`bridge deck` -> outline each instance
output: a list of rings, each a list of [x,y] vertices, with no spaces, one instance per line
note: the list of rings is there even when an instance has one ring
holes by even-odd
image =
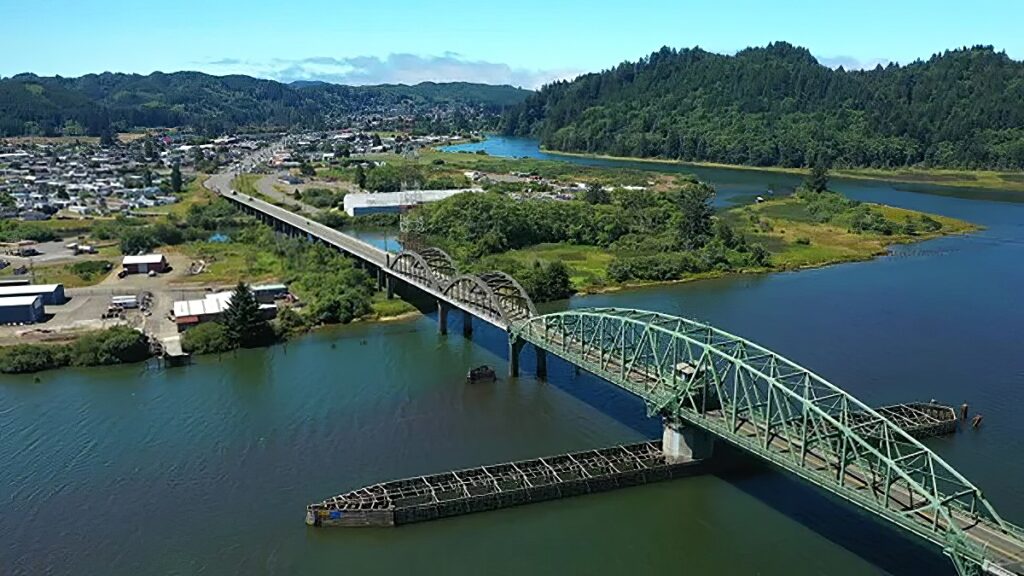
[[[206,186],[228,200],[236,203],[249,210],[257,211],[358,258],[380,269],[383,273],[413,285],[418,289],[454,308],[467,311],[503,331],[508,329],[507,323],[490,315],[466,302],[457,300],[413,278],[399,274],[388,266],[392,255],[388,252],[308,218],[259,199],[233,190],[231,186],[232,177],[231,173],[219,173],[206,180]]]
[[[919,535],[941,546],[944,542],[936,538],[937,531],[945,527],[943,519],[931,510],[919,510],[922,502],[906,489],[894,484],[886,488],[884,479],[873,476],[870,472],[849,464],[844,466],[834,458],[821,454],[812,446],[805,447],[796,439],[770,435],[768,430],[754,421],[741,419],[733,426],[730,415],[716,409],[706,411],[697,418],[687,419],[688,423],[704,429],[737,446],[757,454],[752,448],[770,445],[778,457],[772,463],[793,471],[787,464],[802,456],[802,469],[794,472],[808,480],[826,477],[831,481],[815,483],[866,509],[888,492],[888,501],[905,512],[917,529],[904,525]],[[529,329],[518,333],[520,337],[575,364],[604,365],[604,374],[596,370],[596,376],[627,375],[626,389],[644,398],[667,404],[675,395],[675,390],[656,374],[633,366],[628,371],[624,367],[625,361],[620,355],[606,351],[602,357],[582,340],[551,332]],[[953,517],[968,539],[986,551],[986,556],[992,564],[984,568],[994,574],[1004,569],[1006,574],[1024,575],[1024,535],[1007,533],[994,526],[956,510]],[[837,489],[830,483],[839,471],[844,470]]]

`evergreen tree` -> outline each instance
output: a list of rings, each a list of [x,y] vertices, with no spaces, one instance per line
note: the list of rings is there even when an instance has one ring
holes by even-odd
[[[100,146],[105,147],[109,147],[114,145],[116,136],[111,126],[108,123],[101,131],[99,136],[100,140],[99,139]]]
[[[150,170],[146,168],[143,174],[143,183],[145,187],[150,187],[153,185],[152,174]]]
[[[804,186],[810,191],[819,193],[827,190],[828,184],[828,170],[824,163],[819,162],[814,165],[804,182]]]
[[[678,236],[677,242],[682,249],[694,249],[699,248],[705,244],[712,231],[712,218],[714,211],[711,203],[715,193],[712,188],[704,184],[699,184],[684,188],[679,195]]]
[[[181,192],[182,188],[182,177],[179,163],[175,163],[172,167],[170,179],[171,190],[175,193]]]
[[[608,204],[612,201],[609,192],[605,190],[601,184],[597,183],[593,183],[588,186],[583,195],[583,200],[590,204]]]
[[[144,155],[147,160],[151,161],[155,159],[156,155],[152,139],[151,138],[147,138],[144,143]]]
[[[243,283],[239,282],[232,295],[227,308],[223,314],[222,319],[228,335],[232,342],[241,347],[251,347],[267,344],[272,338],[272,331],[267,321],[260,316],[259,305],[255,297],[249,287]]]
[[[355,170],[354,177],[355,182],[360,189],[365,189],[366,185],[366,174],[361,164],[356,166]]]

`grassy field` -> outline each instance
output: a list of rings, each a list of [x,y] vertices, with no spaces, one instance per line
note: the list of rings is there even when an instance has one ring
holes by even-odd
[[[118,265],[119,260],[115,258],[97,258],[93,257],[72,262],[34,266],[31,270],[31,278],[35,284],[52,284],[59,283],[68,288],[75,288],[95,285],[104,280]],[[0,271],[0,277],[13,277],[13,266]]]
[[[502,263],[509,260],[527,266],[538,260],[543,261],[562,261],[569,269],[573,286],[580,291],[603,286],[607,283],[606,272],[608,266],[614,258],[614,254],[607,249],[595,246],[559,244],[541,244],[531,247],[512,251],[485,259],[483,266],[492,269],[503,269]]]
[[[198,173],[187,184],[179,195],[179,202],[147,209],[146,212],[153,214],[174,214],[180,217],[184,216],[192,205],[209,202],[217,196],[203,185],[209,175]]]
[[[256,188],[256,182],[262,178],[262,175],[258,174],[240,174],[232,180],[232,187],[241,193],[251,196],[261,197]]]
[[[582,182],[590,183],[597,182],[608,185],[625,186],[644,186],[662,188],[675,184],[679,178],[688,178],[687,174],[675,174],[617,168],[586,166],[565,162],[549,160],[507,158],[469,153],[443,152],[436,150],[426,150],[420,153],[418,162],[430,165],[435,161],[441,160],[447,168],[460,172],[472,170],[496,174],[507,174],[514,172],[532,173],[544,178],[565,183]],[[390,162],[394,160],[394,156],[387,158],[380,158]]]
[[[279,256],[251,245],[235,242],[220,243],[200,242],[193,242],[174,247],[164,248],[163,252],[180,252],[193,261],[204,260],[208,263],[205,271],[199,276],[194,277],[205,283],[232,284],[241,281],[256,283],[279,279],[283,275],[284,264]],[[195,281],[188,277],[185,281]]]

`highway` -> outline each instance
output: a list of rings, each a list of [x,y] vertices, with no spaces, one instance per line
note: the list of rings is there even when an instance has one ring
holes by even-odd
[[[503,331],[507,331],[509,327],[504,321],[485,313],[462,301],[390,268],[394,255],[390,253],[315,221],[304,215],[300,215],[257,198],[240,193],[232,188],[233,172],[222,172],[209,177],[205,182],[205,186],[230,201],[237,203],[247,210],[261,213],[308,235],[316,238],[380,270],[388,276],[412,285],[454,309],[464,310],[485,321]]]

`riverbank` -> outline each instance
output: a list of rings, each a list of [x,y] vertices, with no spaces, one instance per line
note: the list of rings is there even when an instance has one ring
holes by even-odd
[[[831,174],[837,178],[911,184],[921,184],[1020,193],[1024,201],[1024,173],[1016,173],[992,171],[972,171],[918,168],[892,169],[857,168],[855,169],[831,169]],[[642,158],[557,151],[541,147],[541,151],[547,154],[575,158],[647,163],[655,165],[709,168],[796,175],[803,176],[809,174],[809,169],[781,167],[763,167],[707,162],[687,162],[654,158]]]

